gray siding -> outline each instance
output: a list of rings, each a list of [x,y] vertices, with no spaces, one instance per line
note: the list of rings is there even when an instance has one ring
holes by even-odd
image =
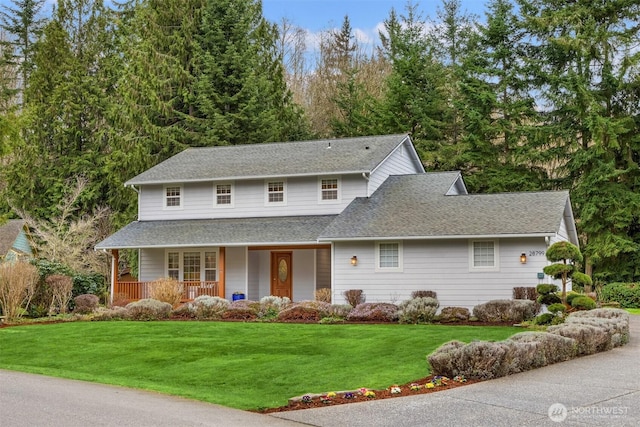
[[[331,287],[331,249],[316,249],[316,289],[327,288]]]
[[[139,219],[144,220],[228,218],[338,214],[356,197],[366,196],[366,180],[360,175],[339,176],[341,200],[337,202],[327,203],[319,200],[319,181],[317,177],[290,178],[286,180],[286,204],[265,206],[265,180],[236,181],[233,185],[233,207],[214,206],[214,183],[187,183],[183,185],[183,206],[179,209],[163,209],[163,185],[150,185],[143,188],[140,194]]]
[[[259,290],[259,263],[260,259],[259,254],[255,251],[248,251],[248,276],[247,299],[252,300],[258,300]]]
[[[139,259],[139,281],[152,281],[166,277],[165,266],[165,253],[164,249],[141,249]]]
[[[382,163],[372,172],[370,176],[368,192],[367,197],[374,193],[377,188],[391,175],[400,175],[413,174],[423,172],[416,167],[416,166],[413,162],[411,156],[410,148],[407,146],[408,141],[401,145]]]
[[[246,247],[227,247],[225,250],[225,261],[226,265],[225,276],[225,297],[231,301],[234,292],[240,292],[245,294],[245,297],[248,293],[247,270],[247,252]]]
[[[469,271],[469,241],[465,239],[453,240],[403,241],[403,272],[375,272],[375,247],[373,242],[349,243],[335,243],[333,299],[335,303],[344,303],[343,291],[350,289],[364,289],[367,302],[391,302],[398,303],[409,298],[414,290],[431,290],[436,291],[441,306],[460,306],[469,308],[492,299],[511,299],[513,286],[536,286],[538,282],[537,275],[547,263],[544,254],[546,247],[544,238],[531,238],[527,239],[505,239],[499,240],[500,271],[483,272]],[[527,264],[521,264],[519,258],[522,251],[528,255]],[[358,256],[358,265],[354,267],[349,262],[353,254]]]

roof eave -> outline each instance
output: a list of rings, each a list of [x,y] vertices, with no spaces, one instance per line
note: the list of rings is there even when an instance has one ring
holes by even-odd
[[[361,241],[395,240],[432,240],[465,239],[480,239],[513,238],[525,238],[548,237],[552,237],[557,234],[554,232],[543,232],[541,233],[528,233],[520,234],[516,233],[504,234],[478,234],[456,235],[442,235],[420,236],[378,236],[356,237],[343,237],[337,238],[325,237],[321,237],[317,240],[320,242],[338,242]]]
[[[267,242],[218,242],[191,244],[172,244],[144,245],[114,245],[96,246],[94,250],[110,250],[133,249],[174,249],[200,247],[234,247],[257,246],[294,246],[307,245],[311,246],[316,245],[320,242],[315,240],[313,241],[292,241],[283,242],[279,241]]]

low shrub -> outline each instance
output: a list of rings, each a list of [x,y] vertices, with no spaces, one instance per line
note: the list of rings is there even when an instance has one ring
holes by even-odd
[[[346,304],[333,304],[330,308],[329,317],[332,317],[345,319],[353,309],[352,305]]]
[[[622,308],[640,308],[640,283],[610,283],[602,287],[601,296],[602,300],[606,302],[618,302]]]
[[[571,291],[566,294],[566,302],[568,305],[572,305],[571,304],[574,299],[578,297],[585,296],[584,294],[573,291]]]
[[[512,298],[515,299],[526,299],[536,301],[537,297],[537,292],[536,287],[513,287]]]
[[[124,307],[130,303],[131,301],[126,293],[118,293],[113,296],[113,299],[110,305],[113,307],[117,306],[120,307]]]
[[[229,304],[229,309],[244,309],[254,311],[256,315],[257,315],[260,310],[260,304],[258,301],[246,300],[235,300],[237,301],[232,301],[230,305]]]
[[[534,301],[528,300],[493,300],[482,304],[478,305],[473,308],[473,315],[483,322],[496,322],[519,323],[534,317],[538,308]]]
[[[563,323],[565,324],[550,327],[546,330],[550,333],[574,339],[577,344],[577,351],[578,355],[587,355],[606,350],[610,347],[610,337],[605,329],[589,325],[578,323]]]
[[[439,321],[442,323],[450,323],[463,322],[468,321],[470,317],[470,313],[468,309],[464,307],[446,307],[441,310],[439,317]]]
[[[363,291],[358,289],[348,290],[343,292],[343,296],[348,304],[355,308],[357,306],[365,302],[366,301],[366,297]]]
[[[558,286],[554,284],[540,284],[536,286],[536,292],[540,295],[545,295],[557,292],[558,290]]]
[[[427,290],[417,290],[412,292],[411,297],[412,299],[417,298],[430,298],[437,299],[437,294],[435,291]]]
[[[572,307],[578,310],[591,310],[595,308],[596,308],[596,304],[594,300],[586,296],[581,296],[573,299],[571,303]]]
[[[329,288],[322,288],[315,291],[315,299],[319,301],[330,303],[332,298],[331,293],[331,289]]]
[[[254,308],[244,307],[235,307],[232,306],[222,313],[222,319],[226,320],[249,321],[257,320],[258,316],[257,312]]]
[[[51,292],[51,300],[49,308],[49,314],[52,315],[58,313],[66,313],[68,309],[69,303],[72,297],[73,281],[70,276],[59,274],[54,274],[47,277],[45,280]]]
[[[178,307],[183,296],[183,284],[172,278],[163,278],[154,281],[150,284],[149,291],[150,299],[152,299],[170,304],[173,307]]]
[[[129,318],[133,320],[142,320],[146,321],[155,320],[166,319],[170,316],[172,308],[171,304],[153,299],[149,298],[130,303],[125,307]]]
[[[93,316],[93,320],[98,321],[124,320],[129,318],[129,314],[128,310],[124,307],[120,306],[114,306],[110,308],[102,308],[98,307]]]
[[[629,341],[629,315],[625,310],[617,309],[602,308],[592,310],[575,312],[568,316],[566,320],[569,323],[578,323],[590,325],[605,329],[611,337],[611,346],[616,347],[625,344]]]
[[[398,312],[398,318],[400,323],[409,323],[411,324],[426,323],[432,322],[439,306],[439,302],[435,298],[429,297],[416,297],[401,303]]]
[[[212,319],[220,319],[222,315],[230,306],[230,302],[226,299],[215,296],[202,295],[195,298],[188,306],[190,310],[194,313],[194,317],[201,320]]]
[[[507,340],[517,342],[538,342],[539,344],[535,351],[537,354],[532,354],[528,362],[531,368],[535,368],[569,360],[573,358],[577,355],[577,346],[575,341],[569,338],[544,332],[534,332],[526,331],[514,335]],[[539,364],[542,359],[544,364]]]
[[[266,296],[260,299],[260,306],[258,314],[259,317],[267,319],[277,317],[280,312],[291,304],[291,300],[287,297],[270,296]]]
[[[557,303],[551,305],[547,308],[549,312],[557,315],[558,314],[564,313],[567,309],[565,305],[561,303]]]
[[[83,314],[89,314],[94,312],[98,308],[99,302],[99,297],[95,295],[91,294],[83,294],[74,298],[75,306],[74,313]]]
[[[553,293],[549,293],[549,294],[540,295],[537,299],[537,303],[545,305],[550,305],[558,303],[561,303],[561,299],[557,294]]]
[[[363,321],[386,322],[395,322],[398,318],[398,306],[390,303],[363,303],[358,305],[351,311],[347,317],[347,320],[352,321]]]
[[[39,278],[39,273],[36,267],[26,262],[9,262],[0,264],[0,307],[4,316],[9,320],[19,318],[28,308],[30,302],[34,295]]]
[[[309,306],[305,306],[300,304],[294,304],[289,307],[283,310],[277,315],[278,321],[285,322],[318,322],[324,317],[328,317],[320,315],[320,310]]]
[[[534,318],[534,323],[537,325],[550,325],[555,317],[556,316],[552,313],[543,313]]]

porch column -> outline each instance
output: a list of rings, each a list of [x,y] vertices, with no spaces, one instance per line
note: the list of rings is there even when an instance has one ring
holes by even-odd
[[[114,295],[118,287],[119,269],[119,251],[115,248],[112,252],[112,265],[111,272],[112,270],[111,284],[110,301],[112,304]]]
[[[221,298],[226,298],[225,293],[225,273],[226,269],[225,254],[225,247],[219,247],[219,262],[220,266],[219,271],[219,294]]]

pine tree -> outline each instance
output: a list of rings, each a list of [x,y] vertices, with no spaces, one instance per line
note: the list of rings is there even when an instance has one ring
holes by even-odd
[[[110,75],[104,65],[105,58],[111,57],[107,12],[100,1],[78,0],[60,0],[51,20],[44,29],[42,38],[34,47],[34,69],[29,77],[26,93],[27,102],[23,113],[25,122],[24,144],[15,150],[15,157],[8,168],[7,178],[11,185],[8,189],[11,202],[18,208],[28,211],[35,217],[46,217],[55,213],[57,204],[62,197],[70,179],[81,175],[90,182],[79,202],[80,211],[87,211],[104,202],[105,184],[102,173],[102,166],[108,145],[104,132],[110,87]]]
[[[45,3],[45,0],[12,0],[13,7],[4,4],[0,13],[1,28],[6,31],[7,42],[13,45],[13,55],[11,62],[20,69],[20,80],[16,86],[18,89],[22,88],[28,81],[29,76],[33,67],[33,45],[40,35],[47,20],[39,16]]]
[[[467,148],[461,156],[468,188],[473,192],[493,192],[539,190],[547,187],[547,173],[541,158],[541,153],[530,134],[536,127],[538,118],[534,107],[535,101],[529,91],[530,87],[523,77],[522,61],[524,56],[523,46],[524,32],[520,27],[517,16],[513,12],[513,6],[509,0],[494,0],[487,5],[487,24],[478,25],[478,35],[472,39],[475,46],[460,66],[466,70],[460,81],[460,96],[465,107],[460,112],[465,128],[464,140]]]
[[[262,15],[261,3],[254,0],[219,0],[207,2],[203,13],[201,28],[198,38],[198,63],[200,67],[196,85],[196,104],[203,127],[206,145],[255,143],[299,139],[305,134],[301,113],[293,103],[291,94],[286,85],[282,58],[277,48],[278,31],[276,26],[268,23]]]
[[[563,149],[558,160],[562,161],[566,172],[564,185],[571,187],[586,258],[587,273],[592,266],[595,277],[604,280],[637,280],[640,260],[640,147],[637,94],[640,58],[634,51],[640,43],[640,4],[635,0],[560,2],[549,0],[518,0],[528,35],[532,40],[527,64],[539,86],[539,94],[547,115],[544,131],[549,138],[554,138]]]
[[[407,5],[406,14],[399,16],[393,9],[384,24],[387,34],[380,33],[383,53],[391,65],[391,72],[387,81],[387,90],[381,111],[381,125],[385,133],[410,132],[417,149],[423,159],[432,169],[440,169],[448,165],[448,160],[438,149],[444,135],[447,106],[443,89],[446,77],[443,65],[435,59],[433,47],[426,38],[426,22],[418,12],[416,5]]]

